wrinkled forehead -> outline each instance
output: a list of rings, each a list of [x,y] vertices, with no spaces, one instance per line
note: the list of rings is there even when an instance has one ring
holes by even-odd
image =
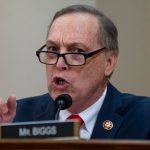
[[[96,38],[96,40],[99,32],[99,23],[98,19],[94,16],[90,14],[86,13],[72,13],[70,14],[66,14],[59,17],[55,19],[50,28],[48,34],[47,38],[54,38],[53,36],[59,35],[64,36],[71,38],[87,37]]]

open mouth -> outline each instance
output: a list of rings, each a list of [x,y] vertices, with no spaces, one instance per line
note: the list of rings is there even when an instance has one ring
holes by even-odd
[[[62,85],[65,84],[66,80],[62,78],[58,77],[55,77],[54,80],[55,83],[58,84]]]
[[[68,83],[64,78],[60,77],[56,77],[52,80],[54,81],[54,85],[58,88],[62,88],[62,89],[67,87],[69,85],[69,81]]]

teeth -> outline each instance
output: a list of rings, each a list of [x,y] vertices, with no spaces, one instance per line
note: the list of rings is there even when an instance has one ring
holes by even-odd
[[[62,78],[56,78],[55,81],[57,84],[63,85],[65,82],[66,81]]]
[[[63,85],[64,84],[68,82],[63,78],[59,77],[55,77],[54,80],[55,83],[59,85]]]
[[[61,79],[61,80],[58,81],[58,83],[62,85],[62,83],[63,85],[65,81]]]

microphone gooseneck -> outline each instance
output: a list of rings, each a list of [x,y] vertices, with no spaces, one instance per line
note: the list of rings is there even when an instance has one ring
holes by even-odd
[[[55,104],[57,111],[55,116],[55,120],[58,120],[59,116],[60,109],[61,110],[63,110],[69,108],[72,104],[72,99],[70,95],[66,94],[62,94],[58,96],[55,100]]]

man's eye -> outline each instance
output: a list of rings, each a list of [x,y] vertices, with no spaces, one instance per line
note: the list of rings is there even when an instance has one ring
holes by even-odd
[[[73,50],[73,52],[78,53],[86,53],[85,50],[78,48],[77,48]]]
[[[53,46],[49,46],[51,47],[47,47],[47,51],[58,51],[58,48]]]

